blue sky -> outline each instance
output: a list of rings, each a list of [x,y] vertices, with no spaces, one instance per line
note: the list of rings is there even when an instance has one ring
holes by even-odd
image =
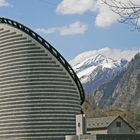
[[[96,3],[95,0],[0,0],[0,13],[1,17],[7,17],[15,20],[25,25],[38,32],[42,36],[51,44],[68,60],[73,59],[77,55],[82,52],[93,50],[97,50],[108,47],[112,49],[131,50],[139,49],[140,45],[140,32],[136,31],[130,31],[134,28],[129,24],[127,25],[118,23],[119,17],[110,11],[105,7]]]

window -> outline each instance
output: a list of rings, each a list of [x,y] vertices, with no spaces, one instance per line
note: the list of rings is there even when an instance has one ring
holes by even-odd
[[[119,122],[116,122],[116,127],[121,127],[121,122],[117,121]]]
[[[78,123],[78,127],[80,127],[80,123]]]

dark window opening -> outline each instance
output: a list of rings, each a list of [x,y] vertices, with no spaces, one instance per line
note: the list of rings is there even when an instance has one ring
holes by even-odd
[[[80,123],[78,123],[78,127],[80,127]]]
[[[116,127],[121,127],[121,122],[116,122]]]

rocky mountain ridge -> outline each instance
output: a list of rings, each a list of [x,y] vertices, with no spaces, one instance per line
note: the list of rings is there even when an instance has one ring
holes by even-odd
[[[102,107],[106,107],[110,106],[118,108],[124,108],[128,110],[133,110],[140,107],[140,53],[139,53],[135,55],[135,56],[130,62],[128,65],[127,69],[117,76],[110,81],[109,81],[98,88],[95,92],[94,99],[99,106]]]
[[[73,66],[74,71],[76,72],[82,83],[87,94],[89,94],[93,95],[96,89],[106,82],[114,77],[115,77],[121,73],[127,66],[128,61],[124,59],[116,60],[111,59],[113,58],[108,58],[105,56],[101,54],[97,54],[96,56],[91,56],[93,57],[88,58],[81,62],[74,65]]]
[[[84,87],[86,94],[90,94],[93,98],[95,102],[96,106],[101,107],[99,108],[114,107],[119,107],[129,109],[133,109],[134,107],[139,108],[140,106],[140,53],[138,53],[128,64],[128,61],[124,59],[116,60],[111,59],[113,58],[109,58],[101,54],[88,58],[83,61],[79,63],[75,63],[73,66],[74,69],[81,81]]]

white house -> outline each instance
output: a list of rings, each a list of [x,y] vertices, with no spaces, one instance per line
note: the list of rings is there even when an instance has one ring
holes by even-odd
[[[125,120],[120,116],[110,116],[108,117],[91,118],[87,118],[86,121],[87,133],[90,134],[133,134],[135,133],[135,129]]]
[[[80,115],[76,115],[76,135],[69,135],[65,136],[65,140],[102,140],[100,139],[105,140],[105,139],[112,140],[118,140],[123,139],[128,140],[140,140],[140,134],[133,134],[135,133],[135,129],[125,120],[120,116],[111,116],[107,117],[91,118],[86,118],[84,114],[78,114]]]

